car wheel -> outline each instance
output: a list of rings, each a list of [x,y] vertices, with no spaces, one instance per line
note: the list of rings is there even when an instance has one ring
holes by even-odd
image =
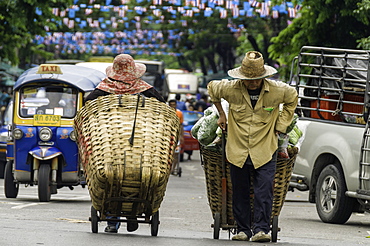
[[[352,213],[355,200],[345,195],[346,189],[346,185],[344,180],[344,176],[341,170],[334,164],[330,164],[324,168],[320,174],[317,182],[316,191],[316,209],[321,220],[326,223],[343,224],[349,219]]]

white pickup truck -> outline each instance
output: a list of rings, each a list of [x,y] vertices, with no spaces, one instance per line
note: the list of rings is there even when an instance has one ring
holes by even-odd
[[[323,222],[343,224],[348,220],[353,212],[370,212],[370,133],[368,117],[369,110],[370,70],[370,51],[327,48],[321,47],[304,46],[293,64],[291,80],[299,92],[300,98],[297,113],[300,117],[297,124],[304,133],[303,138],[293,171],[290,188],[309,192],[309,201],[316,204],[317,212]]]

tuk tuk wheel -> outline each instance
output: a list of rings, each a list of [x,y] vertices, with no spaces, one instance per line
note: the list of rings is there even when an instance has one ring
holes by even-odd
[[[91,215],[90,219],[91,223],[91,228],[93,233],[98,233],[98,224],[99,220],[96,209],[92,206],[91,207]]]
[[[40,165],[38,176],[38,191],[39,201],[42,202],[49,202],[51,197],[51,170],[50,165],[46,164],[41,164],[43,165]]]
[[[16,198],[18,194],[19,187],[18,183],[16,183],[14,182],[14,178],[12,170],[13,161],[8,161],[6,164],[5,168],[4,179],[4,186],[5,194],[6,198]]]
[[[278,216],[274,215],[276,216],[273,216],[272,223],[272,231],[271,229],[272,242],[277,242],[277,235],[279,230],[278,225]]]
[[[215,213],[214,218],[214,222],[213,226],[214,230],[213,237],[215,239],[219,239],[220,230],[221,222],[221,217],[220,213]]]
[[[158,211],[152,215],[151,224],[151,235],[153,236],[157,236],[159,227],[159,211]]]

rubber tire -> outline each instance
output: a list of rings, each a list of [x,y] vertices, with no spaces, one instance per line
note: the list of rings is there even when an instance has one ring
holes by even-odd
[[[5,171],[5,167],[7,162],[5,161],[0,161],[0,179],[3,179],[5,174],[4,175]]]
[[[160,224],[159,217],[159,211],[158,211],[152,215],[151,224],[151,236],[156,236],[158,235],[159,225]]]
[[[319,216],[322,221],[326,223],[340,224],[344,224],[350,217],[352,213],[355,201],[354,199],[346,196],[345,194],[346,190],[346,186],[344,176],[342,172],[337,166],[333,164],[328,164],[321,172],[317,181],[316,190],[316,209]],[[331,199],[330,203],[333,207],[329,211],[325,211],[325,204],[329,204],[328,200],[323,204],[322,200],[325,198],[325,194],[321,191],[323,186],[327,188],[332,190],[333,188],[337,191],[334,198],[331,194]],[[327,182],[329,179],[332,183],[331,187],[328,187]],[[332,194],[328,190],[326,193]]]
[[[214,222],[213,227],[214,231],[213,236],[214,239],[219,239],[221,223],[221,217],[220,213],[215,213],[214,218]]]
[[[50,165],[46,164],[42,164],[39,169],[38,176],[38,193],[39,201],[42,202],[49,202],[51,197],[51,169]]]
[[[4,179],[4,190],[6,198],[16,198],[18,194],[19,189],[19,185],[18,184],[14,182],[13,170],[13,161],[8,161],[5,166]]]
[[[91,227],[92,233],[98,233],[98,224],[99,220],[96,209],[92,206],[91,207],[91,218],[90,216],[91,223]]]
[[[271,241],[273,242],[277,242],[277,237],[279,229],[278,226],[278,216],[273,216],[272,222],[271,235]]]

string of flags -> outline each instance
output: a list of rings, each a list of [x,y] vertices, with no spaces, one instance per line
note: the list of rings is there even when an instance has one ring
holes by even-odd
[[[197,16],[204,17],[217,17],[230,20],[247,17],[278,18],[282,15],[287,15],[290,19],[299,17],[300,4],[295,5],[291,2],[287,2],[277,5],[272,5],[271,0],[247,0],[243,1],[237,0],[136,0],[136,6],[132,7],[132,0],[121,0],[121,5],[112,5],[112,0],[105,0],[105,5],[99,4],[94,0],[83,1],[79,0],[74,0],[72,5],[64,11],[54,7],[51,12],[56,16],[61,17],[62,21],[58,24],[66,26],[71,29],[78,28],[82,30],[87,27],[98,30],[97,32],[67,32],[63,33],[53,32],[48,32],[46,37],[37,36],[33,41],[38,44],[53,45],[63,53],[90,52],[94,54],[123,53],[138,54],[142,52],[148,52],[145,54],[163,54],[180,55],[167,51],[174,48],[181,34],[173,30],[169,30],[168,42],[164,43],[162,31],[148,30],[142,30],[142,24],[149,24],[174,23],[180,21],[182,26],[188,26],[189,18]],[[245,29],[243,25],[234,25],[229,23],[228,27],[232,33]],[[108,31],[119,27],[135,31],[115,32]],[[36,9],[37,15],[42,15],[41,9]],[[150,13],[145,17],[140,17],[144,13]],[[136,16],[131,19],[127,16]],[[99,13],[108,13],[103,15]]]

